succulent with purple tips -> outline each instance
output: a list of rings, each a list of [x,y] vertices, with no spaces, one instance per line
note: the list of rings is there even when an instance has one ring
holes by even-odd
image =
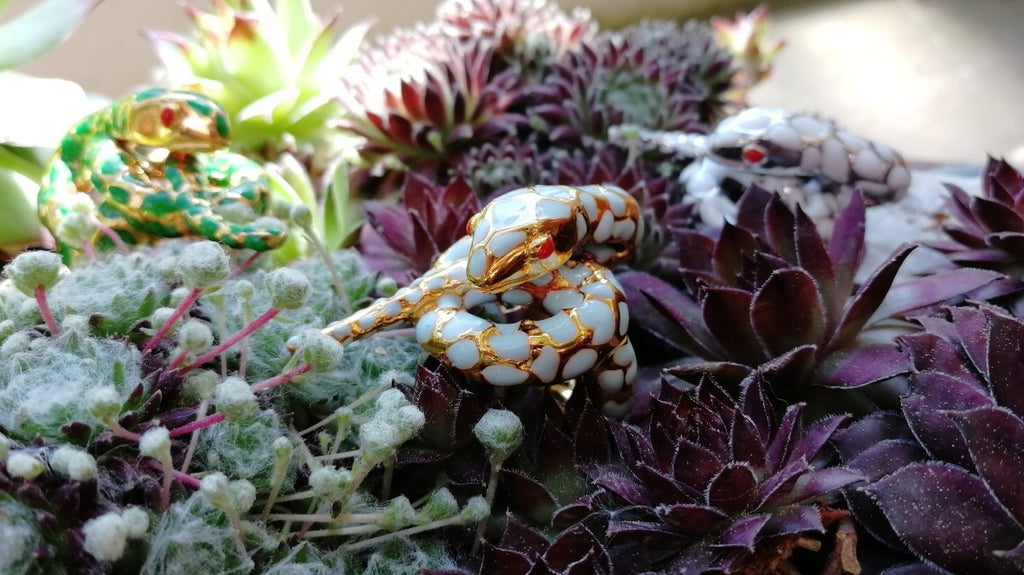
[[[754,372],[760,372],[780,398],[812,401],[814,412],[871,411],[878,401],[894,406],[899,388],[879,389],[889,395],[872,399],[853,390],[909,372],[910,362],[891,339],[896,334],[914,329],[905,322],[889,325],[882,321],[958,297],[1001,276],[984,270],[952,270],[892,286],[898,270],[915,246],[902,245],[856,290],[853,281],[864,252],[865,215],[863,198],[858,194],[835,220],[835,229],[827,245],[802,209],[790,210],[780,198],[754,186],[742,196],[736,224],[726,223],[716,239],[691,229],[676,232],[684,290],[646,274],[629,272],[620,276],[629,293],[639,336],[657,345],[661,353],[692,354],[696,359],[683,362],[670,370],[678,376],[695,380],[710,372],[729,389]],[[822,404],[814,398],[835,396]]]
[[[495,54],[505,67],[515,67],[518,73],[530,78],[543,71],[549,65],[596,36],[597,27],[586,10],[577,8],[570,15],[564,12],[555,4],[546,0],[447,0],[437,8],[437,21],[442,30],[465,41],[475,38],[490,38],[496,46]]]
[[[521,121],[521,117],[511,112],[510,107],[517,97],[517,77],[513,71],[496,72],[494,65],[494,47],[484,39],[474,38],[463,41],[430,28],[425,27],[412,30],[403,30],[380,40],[358,60],[358,71],[344,78],[346,90],[342,97],[347,113],[340,127],[364,138],[357,150],[359,163],[369,170],[371,176],[379,177],[392,170],[410,170],[442,176],[447,173],[442,164],[477,143],[512,132]]]
[[[635,124],[647,129],[692,132],[705,132],[708,126],[700,114],[700,104],[704,94],[687,72],[689,64],[658,56],[633,40],[606,35],[593,44],[584,45],[579,51],[571,53],[561,62],[554,64],[545,79],[531,91],[529,98],[537,103],[527,110],[532,127],[544,133],[555,145],[568,146],[591,143],[596,140],[606,140],[609,127],[624,124]]]

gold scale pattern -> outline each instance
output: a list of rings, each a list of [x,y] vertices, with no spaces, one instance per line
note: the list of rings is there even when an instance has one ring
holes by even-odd
[[[397,322],[415,322],[417,340],[427,352],[471,378],[497,386],[554,384],[573,380],[593,387],[606,413],[622,416],[628,408],[637,371],[634,350],[627,336],[629,318],[625,295],[608,266],[629,256],[644,231],[637,200],[616,186],[545,186],[524,187],[495,199],[469,221],[468,234],[443,253],[428,272],[394,294],[324,328],[324,332],[343,343]],[[511,323],[496,322],[474,311],[497,307],[522,309],[524,319]]]

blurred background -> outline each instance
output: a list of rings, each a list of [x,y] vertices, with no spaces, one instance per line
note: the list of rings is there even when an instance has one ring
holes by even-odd
[[[829,116],[861,135],[889,144],[913,160],[982,164],[987,153],[1006,157],[1018,165],[1024,165],[1024,57],[1024,35],[1018,31],[1024,19],[1024,0],[922,0],[788,1],[768,2],[772,15],[771,36],[788,42],[776,61],[774,75],[751,93],[751,104],[777,106]],[[137,33],[142,29],[187,30],[187,20],[177,0],[105,0],[71,39],[25,69],[32,74],[72,79],[89,90],[112,96],[123,94],[149,78],[157,60],[147,42]],[[736,9],[752,9],[754,2],[701,0],[558,0],[562,8],[587,7],[604,27],[614,27],[647,17],[704,18],[716,13],[730,17]],[[343,26],[374,16],[378,34],[431,17],[436,3],[432,0],[344,0],[341,18]],[[339,0],[313,0],[321,16],[339,11]],[[32,5],[32,0],[14,0],[13,11]],[[205,0],[190,1],[205,8]]]

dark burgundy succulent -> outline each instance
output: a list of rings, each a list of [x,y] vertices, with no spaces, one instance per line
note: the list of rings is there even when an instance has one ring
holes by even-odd
[[[960,187],[949,184],[945,185],[951,196],[946,205],[955,219],[945,229],[952,241],[935,245],[949,254],[950,259],[961,265],[1001,270],[1018,270],[1024,262],[1024,176],[1003,160],[997,160],[990,157],[984,170],[981,196],[970,195]]]
[[[888,396],[872,397],[852,390],[891,379],[910,370],[910,361],[892,340],[895,334],[914,330],[910,323],[893,321],[907,313],[958,297],[1001,276],[984,270],[953,270],[904,282],[892,288],[898,270],[915,246],[901,246],[858,288],[853,282],[864,253],[865,214],[863,198],[858,194],[836,218],[832,237],[826,244],[811,221],[798,206],[794,213],[777,195],[753,186],[741,197],[736,224],[726,223],[716,238],[695,230],[679,230],[675,235],[680,257],[681,286],[636,271],[619,275],[627,287],[637,339],[647,344],[640,347],[662,357],[689,354],[696,357],[672,367],[673,374],[695,381],[711,373],[729,389],[756,371],[762,375],[781,399],[811,401],[814,412],[872,411],[878,402],[895,406],[899,387],[864,390],[873,393],[886,392]]]
[[[866,487],[847,494],[858,521],[877,538],[895,547],[909,550],[927,565],[935,565],[949,573],[1019,573],[1024,566],[1024,510],[1020,487],[1024,482],[1024,406],[1020,375],[1024,370],[1024,322],[989,304],[946,309],[945,316],[921,318],[925,331],[899,338],[908,350],[915,366],[908,395],[902,399],[902,413],[877,413],[863,419],[838,436],[838,446],[848,467],[864,473],[870,481]]]
[[[609,127],[624,124],[634,124],[651,130],[678,130],[690,132],[704,132],[708,128],[700,113],[701,102],[705,96],[704,90],[688,74],[690,63],[659,56],[636,41],[612,35],[604,35],[595,42],[586,44],[553,66],[542,82],[531,91],[530,99],[537,103],[526,110],[531,126],[545,133],[557,146],[571,146],[607,139]]]
[[[779,418],[761,378],[751,378],[738,401],[708,378],[688,393],[664,383],[651,402],[650,420],[643,426],[615,423],[611,427],[618,456],[616,463],[586,470],[600,491],[590,498],[595,512],[608,514],[607,549],[617,567],[626,572],[695,573],[794,573],[791,554],[798,549],[816,550],[850,557],[855,541],[848,527],[837,532],[839,524],[850,520],[828,508],[840,497],[840,489],[862,479],[860,474],[837,466],[828,442],[847,416],[830,416],[804,428],[800,422],[803,404],[790,405]]]
[[[464,178],[482,198],[492,197],[514,189],[530,185],[554,182],[552,178],[551,165],[554,157],[567,153],[560,150],[549,150],[542,147],[533,133],[524,137],[516,134],[511,134],[490,142],[486,142],[469,150],[454,161],[449,176]]]
[[[1019,316],[1024,303],[1019,297],[1024,288],[1020,275],[1024,267],[1024,176],[1005,161],[990,157],[982,175],[982,196],[971,195],[958,186],[946,184],[950,196],[947,206],[954,219],[944,228],[950,240],[934,242],[930,245],[943,252],[957,265],[995,270],[1007,274],[1007,278],[986,288],[974,296],[978,299],[1004,298],[1009,304],[1017,306],[1016,312]]]
[[[465,180],[457,178],[446,186],[438,185],[416,174],[407,174],[402,189],[402,204],[380,201],[367,201],[363,203],[366,221],[361,231],[360,249],[366,261],[371,267],[389,275],[401,283],[407,283],[428,269],[438,255],[464,236],[469,219],[480,210],[481,206],[474,191]]]

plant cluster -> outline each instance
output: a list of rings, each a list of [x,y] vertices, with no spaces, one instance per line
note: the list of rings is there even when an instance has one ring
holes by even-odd
[[[693,230],[673,159],[608,142],[608,130],[629,124],[664,130],[707,131],[749,84],[765,75],[777,46],[764,41],[764,11],[713,25],[645,22],[617,31],[600,30],[585,11],[565,12],[545,0],[446,0],[433,21],[361,44],[365,25],[340,35],[302,0],[222,0],[208,13],[186,5],[195,29],[190,37],[151,33],[171,83],[209,92],[223,101],[237,127],[236,148],[267,162],[276,194],[292,206],[275,211],[304,232],[304,241],[267,255],[225,251],[218,243],[175,240],[62,266],[60,257],[46,250],[24,251],[6,266],[0,286],[0,573],[246,573],[613,574],[620,573],[860,574],[1018,573],[1024,566],[1024,508],[1017,493],[1024,475],[1024,405],[1016,388],[1024,363],[1020,271],[1024,262],[1024,177],[1003,161],[989,161],[978,197],[950,188],[949,240],[932,246],[949,257],[944,267],[912,277],[900,269],[917,245],[903,245],[864,276],[866,213],[859,193],[834,219],[827,239],[807,216],[769,191],[752,186],[741,198],[735,222]],[[424,354],[407,330],[396,329],[340,345],[319,329],[421,274],[462,232],[487,199],[517,186],[554,183],[615,183],[639,198],[648,227],[637,256],[616,272],[627,292],[640,365],[635,408],[623,421],[604,417],[582,385],[575,389],[497,388],[467,379]],[[366,224],[353,217],[350,190],[377,196],[362,203]],[[359,251],[337,249],[358,237]]]

